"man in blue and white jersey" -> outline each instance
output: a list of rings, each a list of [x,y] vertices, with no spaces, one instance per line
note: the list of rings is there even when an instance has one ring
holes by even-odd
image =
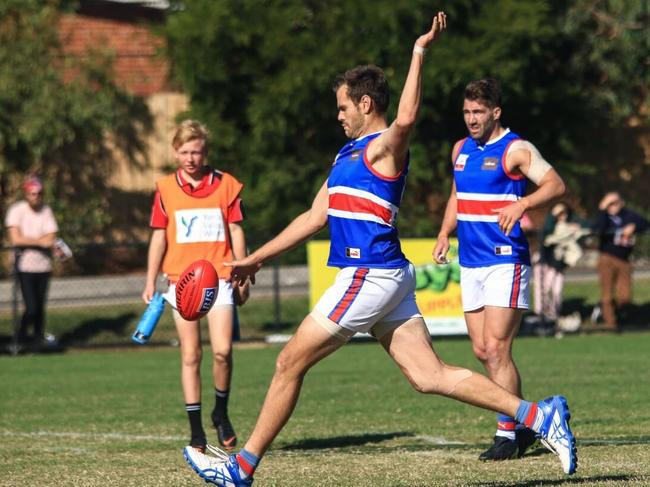
[[[351,141],[337,155],[328,179],[319,190],[310,209],[298,216],[278,235],[245,259],[233,262],[232,280],[241,283],[253,277],[263,262],[303,242],[329,224],[332,241],[328,265],[342,268],[336,279],[278,356],[275,372],[255,427],[244,448],[236,454],[213,457],[187,446],[184,451],[185,458],[198,475],[206,481],[221,486],[250,486],[259,462],[294,410],[306,374],[312,366],[341,347],[357,332],[369,332],[375,336],[417,391],[448,396],[480,407],[513,415],[540,431],[558,453],[565,472],[574,473],[576,466],[575,441],[568,425],[569,415],[565,399],[558,395],[538,403],[523,401],[478,373],[444,364],[432,349],[430,336],[415,302],[415,274],[413,266],[402,254],[395,224],[408,167],[409,138],[416,120],[421,98],[421,73],[426,49],[446,27],[446,15],[440,11],[433,19],[431,30],[416,40],[396,118],[389,126],[385,117],[388,104],[388,85],[383,72],[375,66],[359,66],[338,77],[335,84],[339,120]]]
[[[511,353],[514,338],[518,333],[523,311],[529,307],[528,284],[531,271],[528,244],[519,221],[526,210],[546,205],[563,194],[566,188],[559,175],[543,158],[533,145],[501,125],[501,88],[495,79],[482,79],[469,83],[464,92],[463,115],[470,136],[455,143],[452,154],[454,180],[442,225],[433,252],[434,261],[445,263],[451,232],[457,230],[461,276],[460,286],[465,319],[475,355],[483,364],[489,378],[510,392],[521,398],[521,379]],[[510,415],[497,414],[497,429],[492,446],[480,455],[480,460],[502,460],[519,457],[535,442],[535,434]],[[534,192],[526,194],[528,179],[538,186]]]

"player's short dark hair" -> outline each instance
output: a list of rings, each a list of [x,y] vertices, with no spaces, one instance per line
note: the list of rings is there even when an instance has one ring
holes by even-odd
[[[470,82],[466,87],[464,93],[464,98],[471,101],[480,101],[490,108],[500,107],[502,94],[500,83],[496,80],[492,78],[487,78]]]
[[[383,114],[387,111],[389,104],[389,88],[387,79],[382,69],[374,65],[361,65],[355,67],[336,77],[333,86],[335,92],[343,85],[347,85],[347,93],[350,98],[355,104],[359,103],[364,95],[368,95],[373,101],[376,107],[377,113]]]

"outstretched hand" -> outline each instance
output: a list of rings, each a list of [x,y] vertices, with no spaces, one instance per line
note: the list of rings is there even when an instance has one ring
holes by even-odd
[[[433,17],[431,29],[430,31],[422,35],[417,39],[415,44],[423,48],[426,48],[434,41],[439,37],[442,31],[446,30],[447,24],[446,14],[444,12],[440,11]]]
[[[224,265],[232,268],[230,281],[234,284],[241,286],[245,284],[250,279],[250,284],[255,284],[255,273],[261,268],[262,264],[249,256],[248,257],[230,262],[225,262]]]

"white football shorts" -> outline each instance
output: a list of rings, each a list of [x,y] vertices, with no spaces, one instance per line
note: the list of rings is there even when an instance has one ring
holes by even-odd
[[[473,311],[488,306],[525,309],[529,309],[529,280],[531,272],[531,267],[523,264],[500,264],[491,266],[472,268],[461,266],[461,274],[460,279],[462,304],[464,312]]]
[[[327,327],[323,322],[324,318],[348,331],[348,338],[357,333],[370,333],[378,338],[412,318],[422,317],[415,301],[415,269],[411,263],[399,269],[386,269],[347,267],[340,270],[333,285],[326,290],[314,308],[312,315],[320,323]]]
[[[213,306],[213,308],[217,306],[232,305],[234,304],[233,294],[233,290],[231,282],[219,278],[219,286],[216,300]],[[170,304],[175,312],[176,308],[176,283],[170,283],[167,291],[163,295],[164,299]]]

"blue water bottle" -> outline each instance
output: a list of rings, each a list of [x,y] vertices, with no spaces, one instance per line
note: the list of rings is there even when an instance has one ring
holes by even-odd
[[[143,314],[132,336],[132,340],[137,343],[144,345],[148,342],[156,327],[163,313],[165,305],[165,301],[162,294],[156,291]]]

